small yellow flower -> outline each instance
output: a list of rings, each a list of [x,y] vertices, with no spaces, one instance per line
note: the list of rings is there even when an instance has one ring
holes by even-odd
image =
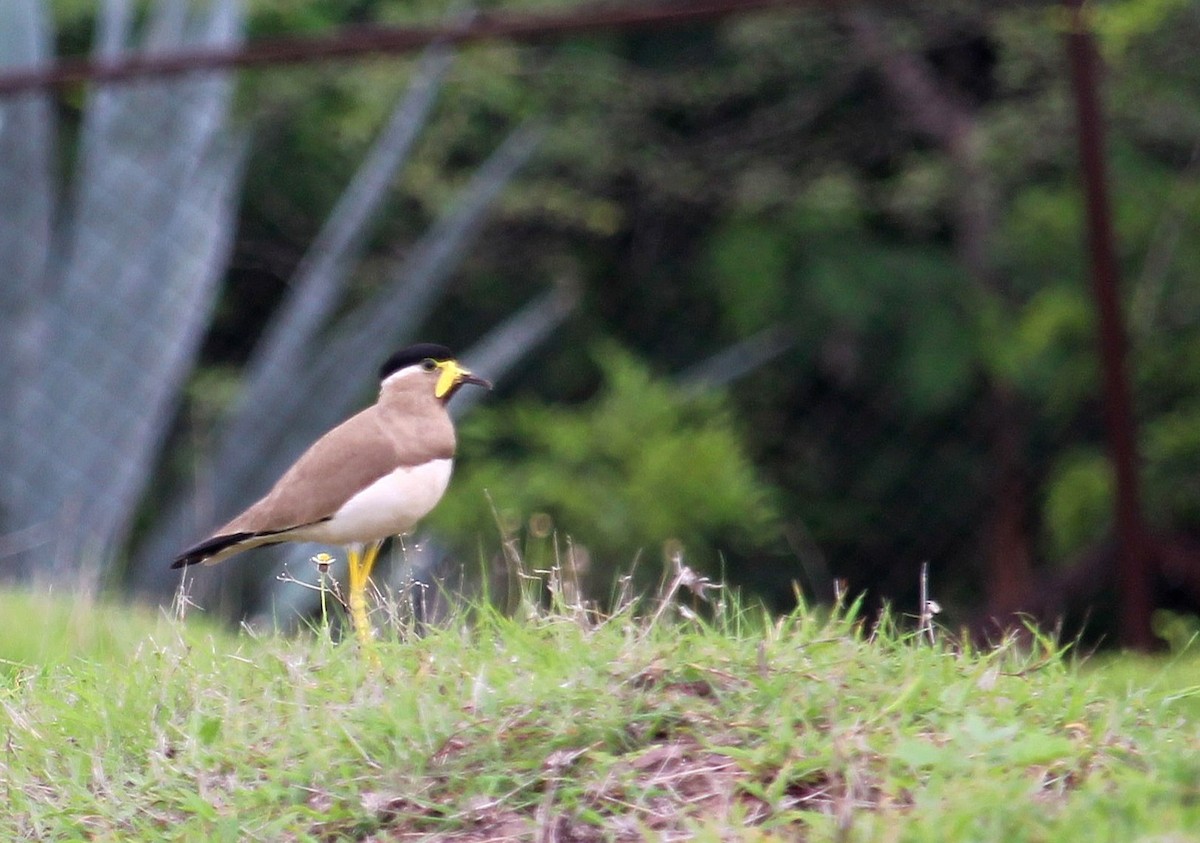
[[[330,565],[334,562],[334,558],[329,554],[325,552],[321,552],[311,557],[311,561],[317,568],[320,574],[324,574],[328,572]]]

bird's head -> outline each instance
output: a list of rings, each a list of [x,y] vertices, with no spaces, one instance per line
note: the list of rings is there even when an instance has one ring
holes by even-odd
[[[428,343],[420,343],[402,349],[393,354],[380,368],[380,381],[385,383],[395,379],[414,377],[428,381],[436,398],[447,402],[463,384],[474,384],[490,389],[493,385],[488,381],[474,375],[457,361],[449,349],[440,345]]]

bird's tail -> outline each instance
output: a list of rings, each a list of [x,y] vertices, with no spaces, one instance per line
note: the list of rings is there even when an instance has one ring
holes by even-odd
[[[189,548],[174,559],[171,565],[172,570],[200,563],[211,565],[216,564],[237,553],[252,547],[280,542],[271,534],[248,532],[239,532],[211,537]]]

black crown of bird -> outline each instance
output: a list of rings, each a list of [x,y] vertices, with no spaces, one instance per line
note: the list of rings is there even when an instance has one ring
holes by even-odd
[[[327,432],[309,447],[277,481],[267,494],[206,538],[179,554],[171,564],[174,569],[196,564],[213,565],[252,547],[293,541],[346,545],[351,565],[351,599],[364,584],[384,539],[407,532],[438,503],[449,482],[456,441],[447,403],[463,385],[492,386],[459,364],[448,347],[422,342],[402,349],[387,359],[379,370],[380,388],[376,402]]]

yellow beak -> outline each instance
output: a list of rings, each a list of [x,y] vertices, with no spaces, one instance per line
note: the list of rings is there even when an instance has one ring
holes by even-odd
[[[462,384],[475,384],[489,389],[493,386],[489,381],[475,376],[468,370],[460,365],[454,360],[448,360],[437,363],[440,370],[439,377],[435,389],[435,397],[444,399],[450,395]]]

